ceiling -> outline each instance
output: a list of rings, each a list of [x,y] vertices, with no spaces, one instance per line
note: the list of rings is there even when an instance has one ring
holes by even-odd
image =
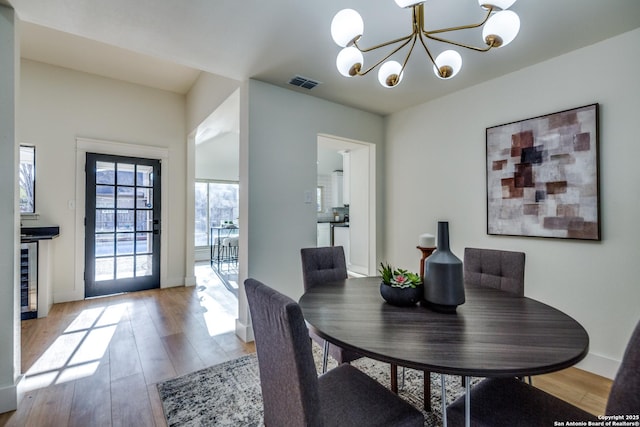
[[[366,23],[361,45],[368,46],[410,33],[411,11],[398,8],[393,0],[321,0],[314,1],[268,0],[223,1],[199,0],[9,0],[21,20],[21,47],[22,57],[185,94],[202,71],[241,81],[252,78],[379,114],[386,115],[511,72],[633,29],[640,26],[640,0],[519,0],[512,8],[521,18],[520,33],[514,42],[502,49],[481,53],[458,49],[463,57],[463,68],[457,76],[447,82],[436,78],[423,50],[418,46],[409,61],[403,81],[394,90],[380,87],[375,73],[359,78],[345,78],[335,69],[335,58],[339,50],[330,37],[330,25],[334,14],[343,8],[349,7],[359,11]],[[461,25],[478,21],[483,16],[476,0],[428,0],[425,4],[425,20],[428,28]],[[322,82],[312,90],[291,87],[288,82],[296,74]],[[442,45],[431,45],[436,54],[445,49]],[[365,64],[374,62],[373,58],[365,57]]]

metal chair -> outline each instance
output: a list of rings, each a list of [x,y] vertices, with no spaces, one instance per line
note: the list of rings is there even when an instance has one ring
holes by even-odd
[[[418,410],[354,367],[344,364],[318,377],[316,373],[308,332],[300,307],[295,301],[254,279],[247,279],[244,284],[253,324],[259,366],[264,412],[264,424],[271,426],[424,426],[424,417]]]
[[[224,239],[222,245],[223,245],[223,249],[225,253],[222,258],[228,262],[232,262],[237,263],[238,259],[239,238],[237,235],[233,235]]]

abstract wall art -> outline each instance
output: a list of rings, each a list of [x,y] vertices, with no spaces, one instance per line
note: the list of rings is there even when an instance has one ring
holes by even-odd
[[[492,127],[486,129],[487,176],[487,233],[491,235],[502,235],[594,240],[601,240],[600,226],[598,152],[598,103],[573,109]]]

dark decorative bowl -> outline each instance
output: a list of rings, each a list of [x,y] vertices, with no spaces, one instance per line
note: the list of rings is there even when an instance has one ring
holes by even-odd
[[[401,288],[393,287],[381,281],[380,289],[381,297],[388,303],[395,306],[412,306],[414,305],[423,299],[423,286],[422,284],[414,288]]]

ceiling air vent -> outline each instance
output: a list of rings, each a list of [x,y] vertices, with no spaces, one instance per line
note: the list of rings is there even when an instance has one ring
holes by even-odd
[[[307,89],[312,89],[317,86],[320,82],[304,77],[297,75],[292,78],[289,82],[289,84],[299,87]]]

